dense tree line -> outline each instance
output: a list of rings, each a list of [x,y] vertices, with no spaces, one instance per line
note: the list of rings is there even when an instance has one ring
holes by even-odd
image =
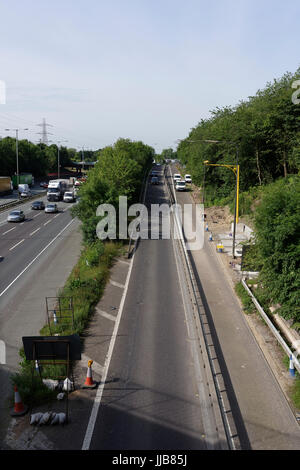
[[[80,198],[79,203],[73,208],[73,215],[78,217],[82,222],[82,227],[85,243],[92,243],[97,240],[96,227],[101,218],[95,214],[99,205],[104,204],[110,204],[115,208],[118,215],[119,196],[126,196],[128,199],[128,205],[133,203],[138,202],[143,181],[145,174],[152,164],[155,154],[154,149],[141,142],[134,142],[128,139],[120,139],[112,146],[107,146],[99,152],[99,158],[94,168],[89,172],[87,181],[81,186],[79,194]]]
[[[48,145],[42,144],[35,144],[27,140],[18,140],[18,150],[19,172],[31,173],[36,177],[44,177],[49,173],[57,171],[58,161],[58,148],[56,144]],[[7,137],[0,140],[0,176],[11,176],[15,174],[17,170],[16,153],[16,138]],[[72,161],[80,161],[84,158],[85,161],[96,161],[100,151],[78,150],[61,146],[59,152],[60,165],[62,168],[70,166]]]
[[[177,151],[178,157],[192,175],[195,183],[205,188],[205,200],[207,204],[224,204],[234,200],[235,176],[227,167],[204,165],[205,160],[213,164],[236,164],[237,158],[240,166],[240,202],[254,202],[253,197],[257,199],[253,216],[256,240],[253,261],[260,272],[258,281],[262,288],[260,295],[270,304],[280,305],[280,312],[285,318],[300,322],[299,294],[300,280],[300,245],[299,241],[300,225],[300,105],[292,98],[295,90],[292,86],[300,77],[300,67],[295,74],[287,73],[280,79],[267,84],[265,88],[234,107],[218,108],[211,112],[211,118],[201,121],[179,145]]]
[[[211,163],[218,164],[235,164],[238,149],[238,159],[240,166],[240,187],[243,192],[251,187],[271,182],[282,176],[298,173],[300,168],[300,105],[293,102],[292,96],[295,91],[292,87],[293,82],[300,78],[300,67],[295,74],[287,73],[280,79],[267,84],[264,89],[233,107],[218,108],[212,111],[210,118],[202,120],[179,145],[177,151],[178,157],[192,175],[195,182],[201,185],[205,174],[205,186],[207,195],[212,201],[233,194],[235,183],[234,174],[227,169],[220,167],[205,167],[203,163],[207,160]],[[204,140],[217,140],[221,143],[208,143]]]

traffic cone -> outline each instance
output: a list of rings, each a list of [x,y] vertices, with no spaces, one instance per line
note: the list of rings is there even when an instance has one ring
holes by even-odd
[[[18,391],[17,386],[14,387],[15,398],[15,402],[14,409],[12,409],[10,413],[12,417],[13,416],[22,416],[27,413],[28,409],[28,406],[24,405],[23,404],[20,395]]]
[[[86,380],[83,386],[83,388],[87,388],[92,389],[96,388],[97,384],[97,383],[93,381],[92,374],[92,370],[91,366],[93,362],[93,360],[89,360],[88,363],[88,367]]]

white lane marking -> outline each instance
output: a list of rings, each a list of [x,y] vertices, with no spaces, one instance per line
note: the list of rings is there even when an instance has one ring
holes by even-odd
[[[48,224],[53,220],[52,219],[48,220],[45,224],[44,222],[44,226]]]
[[[117,287],[124,289],[125,287],[126,286],[122,284],[112,280],[109,280],[110,284]]]
[[[89,420],[86,432],[82,446],[82,450],[88,450],[90,446],[92,438],[95,425],[97,418],[100,405],[110,364],[111,358],[113,353],[115,342],[117,337],[117,333],[120,323],[125,301],[132,269],[135,254],[134,252],[129,268],[124,289],[115,323],[111,341],[110,342],[109,348],[103,370],[103,374],[100,383],[98,387],[93,406]]]
[[[130,266],[130,263],[124,260],[120,259],[116,260],[121,263],[126,264],[128,266]]]
[[[102,316],[112,321],[116,321],[117,316],[115,316],[104,311],[103,311],[96,307],[96,311]]]
[[[29,236],[31,236],[41,229],[41,227],[38,228],[34,231],[32,233],[31,232]]]
[[[15,227],[12,228],[3,233],[2,235],[4,235],[17,228]]]
[[[74,219],[72,219],[55,237],[51,240],[29,264],[24,268],[8,286],[0,293],[0,297],[20,278],[22,274],[27,271],[27,270],[46,250],[70,225],[76,220]]]
[[[102,376],[104,367],[98,363],[93,360],[92,369],[92,370],[96,372],[97,374]],[[91,358],[87,356],[84,354],[82,354],[80,363],[81,367],[86,367],[88,362]]]
[[[32,217],[35,218],[41,215],[41,213],[39,213],[35,215]]]
[[[55,218],[59,216],[61,214],[57,214],[52,218]]]
[[[8,250],[12,251],[10,250],[12,250],[23,242],[24,242],[25,239],[22,240]]]

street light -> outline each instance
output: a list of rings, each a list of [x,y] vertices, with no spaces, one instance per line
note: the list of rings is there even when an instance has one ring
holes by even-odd
[[[239,145],[233,142],[228,141],[224,141],[214,140],[205,139],[206,140],[192,140],[186,141],[192,143],[196,142],[215,143],[225,143],[234,144],[236,147],[236,165],[222,164],[210,164],[207,160],[202,163],[208,166],[219,166],[228,168],[234,172],[236,179],[235,204],[234,209],[234,217],[233,238],[232,258],[235,259],[235,246],[236,230],[236,226],[238,222],[239,200],[239,162],[238,164],[239,156]],[[204,193],[202,196],[204,202]],[[204,171],[204,178],[205,176],[205,169]],[[203,190],[204,192],[204,187]]]
[[[16,165],[17,169],[16,173],[17,177],[17,187],[19,184],[19,166],[18,149],[18,134],[19,130],[21,130],[26,131],[30,129],[26,128],[22,129],[15,128],[13,129],[5,129],[5,131],[15,131],[16,133]]]

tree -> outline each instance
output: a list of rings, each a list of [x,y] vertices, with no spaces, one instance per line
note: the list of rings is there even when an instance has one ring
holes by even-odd
[[[262,200],[255,213],[256,241],[260,255],[263,261],[263,265],[260,275],[264,287],[269,294],[272,301],[282,305],[280,313],[286,318],[291,318],[295,321],[300,321],[300,306],[299,299],[300,277],[300,245],[299,241],[300,225],[300,178],[297,176],[287,179],[280,179],[276,183],[272,184],[264,194]]]

